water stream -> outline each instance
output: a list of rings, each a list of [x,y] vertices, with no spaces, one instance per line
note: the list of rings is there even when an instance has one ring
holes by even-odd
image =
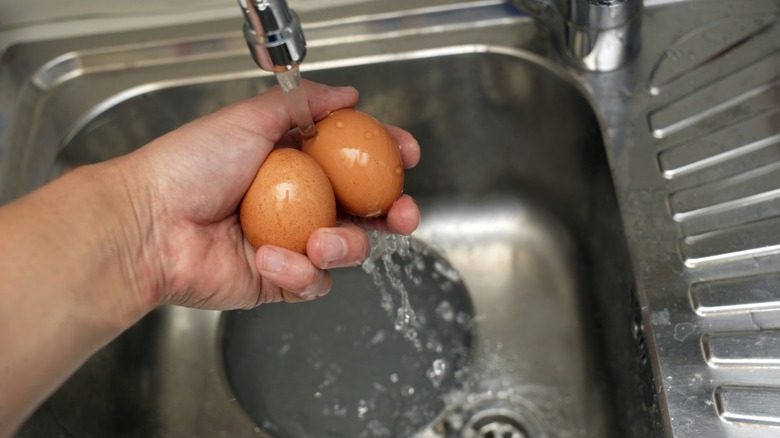
[[[414,326],[416,315],[411,305],[408,291],[403,281],[404,275],[419,285],[419,276],[415,276],[415,271],[419,272],[425,269],[423,254],[413,246],[411,237],[395,234],[376,232],[369,232],[369,239],[371,243],[371,250],[369,255],[362,265],[363,270],[369,274],[381,295],[380,303],[382,307],[394,321],[394,328],[413,344],[418,351],[422,351],[422,344],[418,336],[417,330]],[[394,260],[394,256],[407,261],[403,265]]]

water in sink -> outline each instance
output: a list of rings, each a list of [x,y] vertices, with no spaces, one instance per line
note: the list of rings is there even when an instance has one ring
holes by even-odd
[[[274,437],[339,436],[343,437],[412,436],[433,422],[445,408],[445,394],[459,390],[471,356],[473,340],[473,307],[465,285],[439,273],[443,270],[454,271],[446,261],[421,243],[397,236],[375,236],[373,260],[382,262],[367,271],[358,268],[333,270],[333,291],[327,296],[313,302],[291,305],[264,306],[250,311],[228,312],[223,319],[223,357],[227,378],[241,405],[253,419]]]

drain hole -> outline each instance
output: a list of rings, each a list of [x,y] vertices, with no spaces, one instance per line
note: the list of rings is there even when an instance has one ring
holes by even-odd
[[[476,411],[461,429],[460,438],[549,438],[541,424],[535,416],[519,405],[510,408],[502,406],[497,407],[495,401],[486,403],[479,406],[474,406]]]
[[[521,424],[516,419],[503,415],[492,415],[481,419],[472,425],[472,429],[475,433],[471,435],[480,438],[530,438]]]

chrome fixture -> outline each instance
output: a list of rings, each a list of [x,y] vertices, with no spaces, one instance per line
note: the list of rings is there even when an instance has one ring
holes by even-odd
[[[286,96],[293,121],[304,137],[314,137],[316,130],[304,91],[302,87],[299,67],[306,54],[306,44],[303,32],[296,14],[289,7],[285,0],[251,0],[251,5],[245,0],[237,0],[245,16],[244,36],[255,63],[262,69],[274,73]]]
[[[577,67],[590,71],[611,71],[621,67],[635,56],[639,48],[639,30],[643,0],[514,0],[521,6],[550,26],[555,34],[565,56]]]
[[[264,70],[274,72],[281,70],[289,70],[302,62],[306,54],[306,42],[297,16],[289,7],[285,0],[239,0],[246,21],[244,27],[244,35],[253,58],[259,67]]]

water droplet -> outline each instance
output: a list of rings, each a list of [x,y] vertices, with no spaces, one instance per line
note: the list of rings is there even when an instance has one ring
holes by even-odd
[[[442,358],[434,360],[430,369],[425,373],[435,388],[438,388],[441,384],[446,375],[447,369],[447,364]]]
[[[450,302],[445,300],[439,303],[435,310],[436,316],[447,322],[452,322],[455,317],[455,313],[453,307]]]
[[[394,383],[396,383],[399,381],[399,377],[397,373],[394,373],[390,375],[390,381]]]
[[[338,416],[342,416],[342,417],[347,415],[348,410],[346,406],[342,406],[338,403],[335,403],[332,408],[333,415]]]
[[[344,127],[344,123],[341,121],[337,121],[335,125],[338,128],[342,128]]]
[[[376,437],[390,437],[391,433],[389,429],[376,419],[371,419],[367,424],[367,428],[371,434],[369,436]]]
[[[451,281],[456,282],[460,281],[460,274],[458,270],[441,260],[436,260],[434,263],[434,269],[435,271]]]
[[[358,418],[363,419],[364,419],[369,410],[369,408],[368,403],[364,400],[359,400],[357,409],[358,417]]]
[[[468,328],[472,325],[473,321],[473,318],[467,312],[461,311],[457,313],[456,319],[457,323],[466,328]]]
[[[385,334],[384,330],[378,330],[375,335],[374,335],[370,341],[371,346],[372,345],[376,345],[384,341],[385,339]]]
[[[426,347],[429,351],[433,351],[440,354],[443,350],[443,345],[439,337],[436,332],[431,332],[428,334],[428,338],[426,342]]]
[[[693,323],[680,323],[675,325],[674,330],[674,339],[681,342],[687,338],[695,331],[696,327]]]
[[[406,384],[403,384],[401,388],[401,395],[405,397],[409,397],[415,394],[415,388],[410,385]]]

